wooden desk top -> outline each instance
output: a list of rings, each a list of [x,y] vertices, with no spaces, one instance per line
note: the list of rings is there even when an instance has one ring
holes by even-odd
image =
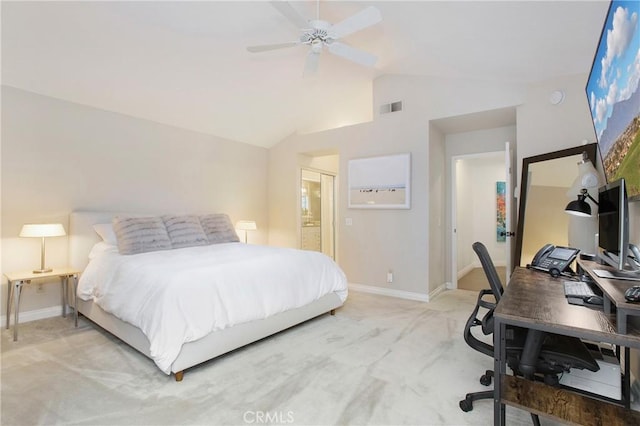
[[[598,277],[592,270],[597,269],[614,270],[610,267],[593,261],[578,260],[578,265],[594,279],[603,292],[612,302],[617,307],[623,309],[629,312],[630,315],[640,315],[640,303],[630,303],[626,301],[624,294],[627,289],[635,285],[640,285],[640,282],[627,280],[616,280]]]
[[[629,326],[626,334],[617,334],[616,329],[616,318],[612,315],[607,315],[601,309],[569,304],[566,299],[562,282],[563,277],[554,278],[543,272],[520,267],[516,268],[494,313],[496,318],[514,325],[601,342],[607,342],[624,346],[640,348],[640,331],[637,327]]]

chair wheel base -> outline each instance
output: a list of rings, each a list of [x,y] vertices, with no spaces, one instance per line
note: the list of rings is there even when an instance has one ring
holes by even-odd
[[[485,374],[480,377],[480,384],[487,386],[491,385],[492,381],[492,377],[488,375]]]
[[[459,405],[462,411],[467,412],[471,411],[473,409],[473,405],[472,401],[468,398],[465,398],[459,402]]]

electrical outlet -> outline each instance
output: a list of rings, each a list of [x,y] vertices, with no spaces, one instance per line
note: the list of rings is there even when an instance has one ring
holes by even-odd
[[[387,283],[392,283],[393,281],[393,271],[391,270],[389,270],[387,274]]]
[[[36,293],[40,294],[44,293],[44,288],[42,283],[38,283],[36,287]]]

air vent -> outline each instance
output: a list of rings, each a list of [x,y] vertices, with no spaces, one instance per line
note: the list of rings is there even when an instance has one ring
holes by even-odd
[[[402,111],[403,106],[402,105],[402,101],[399,101],[391,103],[380,105],[380,114],[384,114],[389,113]]]

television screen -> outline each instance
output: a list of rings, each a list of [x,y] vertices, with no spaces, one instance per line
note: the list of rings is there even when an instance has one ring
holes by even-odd
[[[608,183],[624,177],[627,185],[627,193],[630,200],[640,200],[640,93],[638,89],[640,77],[640,2],[636,1],[612,1],[604,24],[586,88],[589,103],[605,173]]]

